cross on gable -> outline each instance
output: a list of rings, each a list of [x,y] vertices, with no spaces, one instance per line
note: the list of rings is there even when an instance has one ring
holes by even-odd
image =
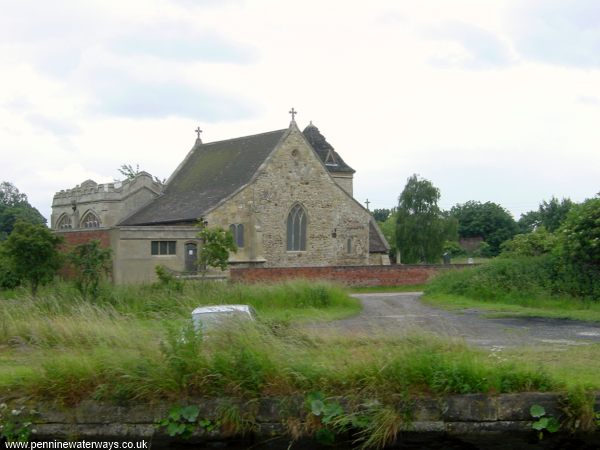
[[[198,126],[196,130],[194,130],[197,134],[197,138],[200,139],[200,134],[201,134],[203,130],[199,129],[201,128],[199,127]]]
[[[371,203],[367,198],[365,202],[367,210],[369,210],[369,204]]]
[[[297,114],[297,111],[292,107],[290,111],[289,110],[289,115],[290,113],[292,117],[292,121],[296,120],[295,119],[295,115]]]

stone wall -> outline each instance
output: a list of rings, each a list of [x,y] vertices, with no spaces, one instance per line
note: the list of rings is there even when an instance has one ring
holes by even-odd
[[[60,191],[54,195],[52,206],[51,227],[55,229],[63,216],[69,217],[73,229],[83,228],[81,222],[87,213],[91,212],[100,219],[100,226],[108,228],[112,227],[160,194],[163,188],[162,184],[156,182],[151,175],[145,172],[140,172],[135,178],[113,183],[98,184],[91,180],[87,180],[74,188]]]
[[[311,421],[302,397],[282,398],[263,398],[247,402],[237,399],[220,399],[210,398],[188,399],[185,404],[199,406],[199,418],[216,422],[221,418],[218,411],[225,411],[233,405],[246,422],[245,432],[227,432],[226,426],[208,432],[199,427],[195,429],[190,439],[185,441],[169,437],[165,429],[155,426],[158,421],[167,417],[171,406],[182,406],[181,402],[170,403],[160,402],[153,405],[139,405],[117,406],[85,401],[76,406],[60,407],[54,404],[37,404],[13,402],[0,398],[0,403],[6,402],[9,409],[22,407],[25,411],[36,410],[37,414],[32,417],[33,441],[50,441],[55,439],[109,441],[145,441],[154,447],[163,448],[177,443],[217,445],[222,446],[238,441],[234,448],[262,448],[261,443],[271,449],[288,448],[291,442],[299,440],[304,446],[295,444],[293,448],[314,448],[313,429],[304,426]],[[515,449],[526,448],[571,448],[600,448],[600,431],[581,431],[574,433],[564,427],[556,434],[545,434],[543,441],[539,441],[537,434],[532,428],[532,418],[529,411],[532,405],[544,406],[547,415],[560,419],[565,417],[560,407],[561,393],[519,393],[490,396],[480,394],[458,395],[436,398],[421,397],[405,402],[398,400],[395,407],[410,419],[399,425],[401,431],[391,448],[455,448]],[[337,441],[348,441],[357,438],[342,434]],[[346,409],[350,402],[343,398],[337,398],[338,402]],[[597,395],[595,409],[600,409],[600,397]],[[409,447],[422,442],[425,447]],[[447,447],[438,443],[454,444]]]
[[[219,225],[226,228],[233,223],[244,223],[246,245],[231,258],[234,263],[260,263],[267,267],[350,265],[369,265],[369,226],[370,214],[365,209],[336,183],[297,127],[292,126],[288,135],[260,169],[252,182],[205,217],[209,226]],[[286,229],[288,213],[297,202],[305,208],[308,218],[306,251],[287,251]],[[347,239],[352,237],[352,251],[347,251]]]
[[[277,268],[230,268],[230,277],[233,281],[246,282],[259,282],[263,281],[272,282],[297,278],[327,280],[339,282],[351,286],[395,286],[400,285],[423,284],[440,271],[473,267],[475,265],[399,265],[377,266],[337,266],[315,267]]]

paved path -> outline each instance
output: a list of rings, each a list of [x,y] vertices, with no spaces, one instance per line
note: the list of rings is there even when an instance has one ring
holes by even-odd
[[[525,318],[485,318],[482,311],[469,310],[456,312],[446,311],[423,304],[419,299],[422,293],[382,293],[380,294],[355,294],[363,302],[363,310],[361,314],[353,318],[322,324],[309,325],[310,329],[339,333],[360,334],[394,333],[403,334],[424,330],[438,335],[463,338],[468,343],[488,348],[530,345],[585,345],[589,343],[600,343],[600,324],[560,319]]]

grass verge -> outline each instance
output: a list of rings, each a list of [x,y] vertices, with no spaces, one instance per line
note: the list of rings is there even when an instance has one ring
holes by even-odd
[[[538,367],[546,373],[562,383],[569,389],[583,388],[596,391],[600,390],[600,357],[600,344],[590,344],[556,348],[546,347],[529,347],[505,349],[498,356],[516,364],[524,363]]]
[[[489,311],[496,316],[515,316],[559,318],[600,322],[600,301],[597,297],[573,294],[579,292],[593,292],[598,283],[597,276],[591,269],[573,272],[573,268],[567,270],[550,257],[496,258],[481,266],[463,270],[449,271],[440,274],[430,281],[425,290],[424,300],[434,305],[450,309],[476,308]]]
[[[552,298],[548,299],[534,298],[520,298],[513,301],[509,299],[498,301],[475,300],[464,296],[448,294],[426,294],[420,299],[425,303],[448,310],[475,309],[487,311],[486,317],[535,317],[577,320],[593,322],[600,322],[600,303],[570,298],[562,299]]]
[[[420,292],[424,290],[426,286],[425,284],[413,284],[409,285],[389,286],[358,286],[349,288],[350,293],[382,293],[405,292]]]

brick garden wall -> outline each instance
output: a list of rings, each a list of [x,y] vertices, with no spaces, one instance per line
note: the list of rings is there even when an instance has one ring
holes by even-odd
[[[66,253],[68,252],[77,245],[85,243],[94,240],[99,240],[102,248],[110,248],[111,246],[110,234],[109,230],[76,230],[78,231],[57,232],[56,234],[64,238],[64,243],[62,246],[62,251]],[[70,279],[74,277],[75,273],[73,267],[66,263],[59,271],[59,275],[66,279]]]
[[[109,230],[77,230],[79,231],[57,232],[56,234],[63,237],[65,241],[65,247],[68,249],[77,245],[94,240],[99,240],[102,247],[106,248],[110,247],[110,237]]]
[[[336,281],[351,286],[390,286],[420,284],[424,284],[433,276],[443,270],[461,269],[474,266],[470,265],[454,264],[456,265],[401,265],[379,266],[335,266],[313,267],[263,268],[230,268],[230,277],[232,281],[245,282],[259,282],[263,281],[272,282],[298,278]]]

